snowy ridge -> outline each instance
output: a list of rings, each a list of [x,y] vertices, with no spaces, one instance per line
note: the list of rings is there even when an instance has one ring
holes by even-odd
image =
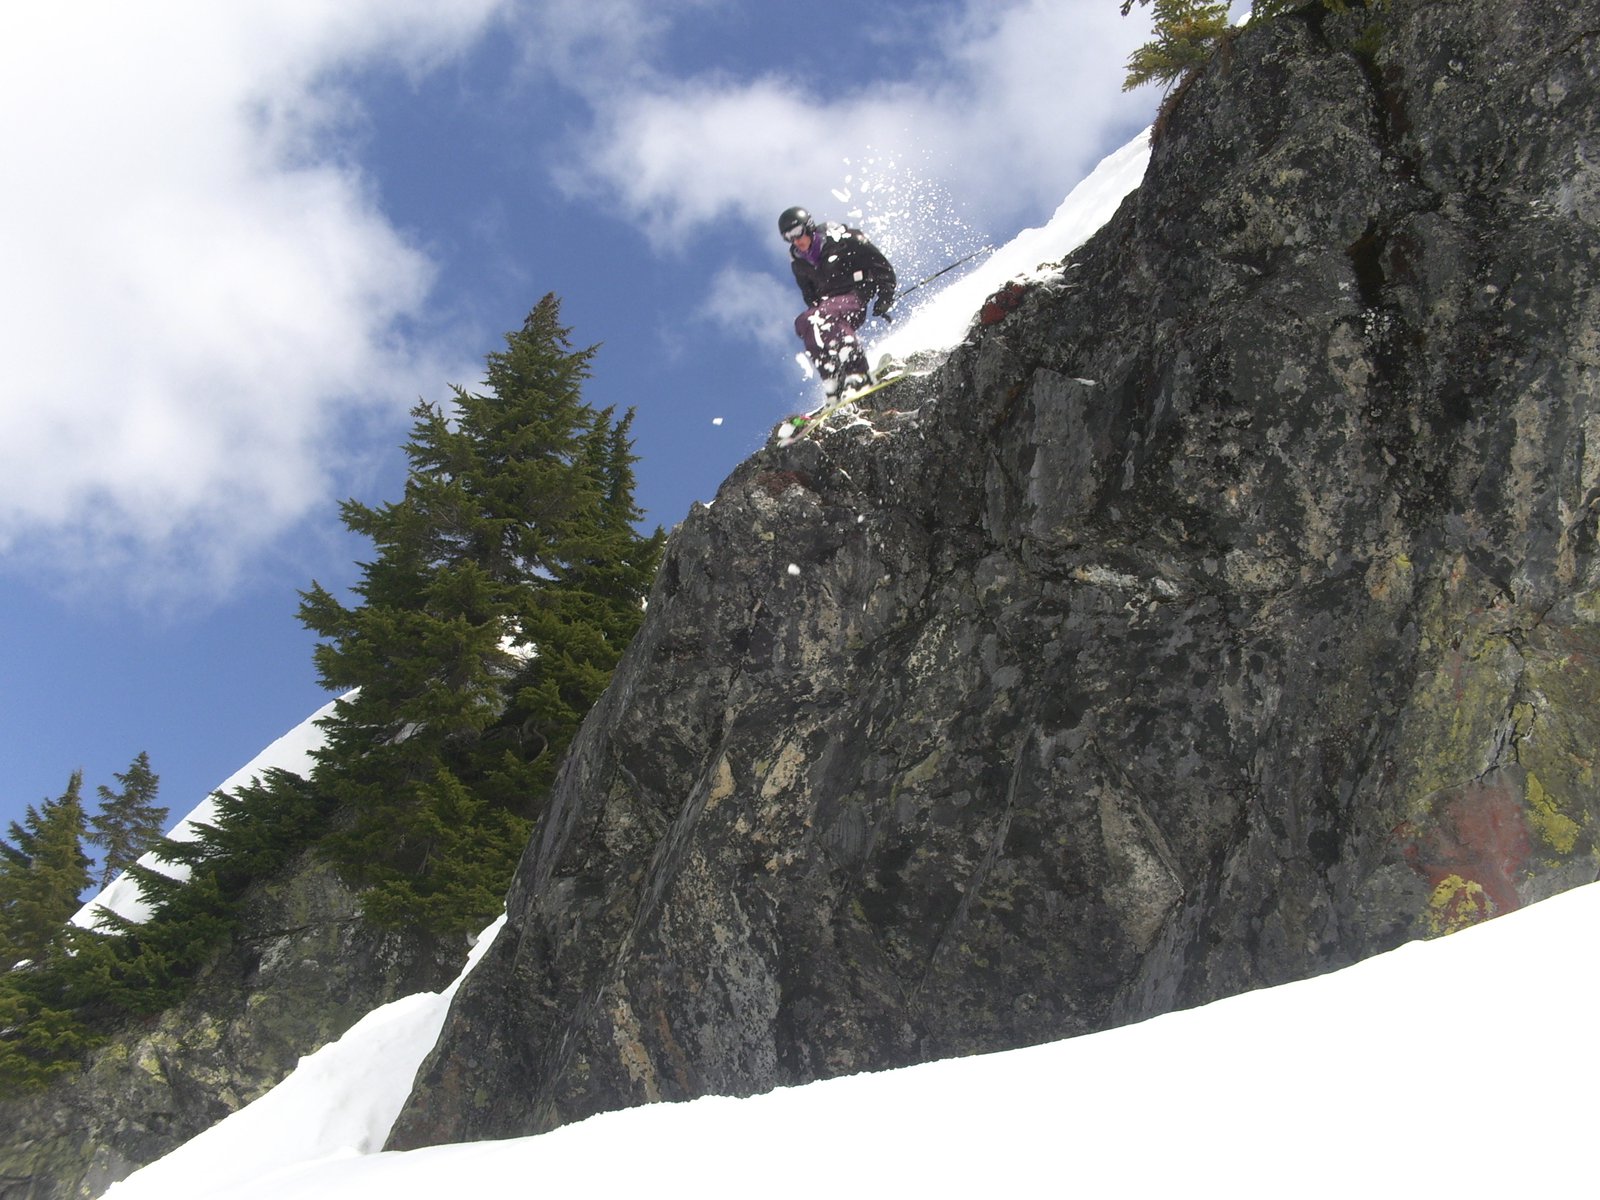
[[[305,776],[311,770],[313,752],[322,746],[325,737],[316,723],[333,712],[334,700],[320,708],[310,717],[275,741],[211,792],[173,827],[168,837],[178,842],[193,841],[198,835],[196,825],[212,822],[215,812],[215,794],[240,788],[270,769],[281,769]],[[149,909],[136,882],[124,872],[117,876],[71,918],[71,923],[84,928],[96,928],[101,922],[103,909],[137,923],[148,918]],[[138,859],[141,865],[178,879],[188,878],[187,865],[170,863],[151,852]]]
[[[962,277],[942,288],[884,336],[873,341],[871,357],[886,353],[903,360],[919,352],[946,350],[962,342],[985,299],[1012,280],[1027,281],[1047,273],[1040,268],[1060,262],[1107,222],[1127,195],[1140,185],[1149,161],[1149,129],[1104,159],[1069,194],[1043,227],[1024,230]]]

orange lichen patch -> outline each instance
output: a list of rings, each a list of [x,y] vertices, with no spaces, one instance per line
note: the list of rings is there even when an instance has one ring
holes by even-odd
[[[765,489],[768,494],[776,498],[792,488],[809,488],[810,480],[800,472],[792,470],[777,470],[765,472],[756,477],[755,483]]]
[[[1425,923],[1436,933],[1448,932],[1521,906],[1516,884],[1526,873],[1532,856],[1532,844],[1523,803],[1522,787],[1499,771],[1479,781],[1439,794],[1430,805],[1430,816],[1419,822],[1407,822],[1397,831],[1402,838],[1406,862],[1426,878],[1433,890]]]
[[[1018,281],[1011,281],[998,291],[986,298],[979,312],[979,323],[987,327],[1003,320],[1019,307],[1031,287]]]

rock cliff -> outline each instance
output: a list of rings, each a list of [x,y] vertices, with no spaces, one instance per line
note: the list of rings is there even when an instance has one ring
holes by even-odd
[[[605,1109],[714,1092],[740,1094],[851,1072],[1058,1038],[1333,969],[1415,937],[1439,934],[1596,878],[1600,724],[1600,299],[1599,19],[1578,0],[1395,0],[1381,42],[1364,37],[1365,14],[1303,13],[1247,30],[1178,97],[1161,125],[1147,179],[1102,232],[927,375],[883,394],[897,408],[752,457],[675,532],[642,632],[574,747],[509,896],[509,925],[464,988],[392,1138],[397,1147],[540,1131]]]
[[[53,1200],[96,1195],[138,1167],[155,1160],[276,1085],[302,1057],[335,1038],[372,1009],[403,994],[443,987],[459,968],[465,949],[375,930],[359,918],[357,898],[325,866],[306,858],[275,880],[255,887],[243,902],[240,934],[200,975],[194,993],[171,1010],[119,1033],[93,1055],[85,1070],[40,1093],[0,1100],[0,1200]]]

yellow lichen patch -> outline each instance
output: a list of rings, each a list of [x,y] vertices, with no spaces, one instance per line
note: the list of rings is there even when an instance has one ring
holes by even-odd
[[[1580,831],[1579,825],[1560,811],[1556,803],[1535,775],[1529,772],[1526,789],[1529,824],[1550,847],[1559,854],[1565,855],[1573,853]]]
[[[943,753],[941,749],[936,749],[906,772],[900,782],[902,787],[914,789],[925,785],[937,776]]]
[[[1404,553],[1398,553],[1393,556],[1375,559],[1369,566],[1366,577],[1366,584],[1370,597],[1380,602],[1410,600],[1414,583],[1413,561]]]
[[[656,1072],[643,1042],[642,1031],[629,1003],[625,997],[617,996],[611,1010],[612,1036],[619,1062],[633,1083],[640,1088],[648,1102],[658,1102],[662,1097]]]
[[[1513,706],[1511,713],[1512,721],[1512,736],[1515,741],[1520,742],[1532,736],[1538,719],[1538,710],[1532,703],[1520,702]]]
[[[780,749],[777,757],[762,783],[760,795],[763,800],[770,800],[793,787],[801,775],[806,758],[803,748],[795,742],[788,742]]]
[[[1456,873],[1445,877],[1435,888],[1430,898],[1427,913],[1427,923],[1431,936],[1443,936],[1482,922],[1495,916],[1496,906],[1481,884],[1464,878]]]
[[[1529,775],[1524,805],[1530,830],[1553,857],[1585,856],[1600,865],[1600,850],[1594,843],[1594,829],[1600,814],[1600,756],[1600,635],[1591,624],[1562,626],[1552,620],[1532,629],[1527,640],[1527,669],[1522,688],[1536,706],[1535,720],[1526,730],[1518,723],[1517,759]]]
[[[734,792],[734,780],[727,756],[719,756],[712,775],[706,806],[707,811],[714,809],[721,801],[729,797]]]
[[[1394,759],[1401,765],[1396,783],[1401,793],[1412,797],[1406,816],[1422,814],[1429,798],[1485,771],[1508,736],[1507,717],[1516,701],[1517,680],[1525,661],[1515,644],[1480,613],[1444,592],[1426,592],[1418,611],[1421,628],[1416,683],[1403,713]]]

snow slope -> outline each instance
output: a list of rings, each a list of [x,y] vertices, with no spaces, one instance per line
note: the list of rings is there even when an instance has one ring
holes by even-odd
[[[1600,978],[1594,946],[1600,923],[1600,885],[1591,885],[1438,941],[1412,944],[1340,972],[1087,1037],[1021,1050],[833,1080],[744,1100],[712,1098],[608,1114],[537,1137],[375,1155],[383,1114],[397,1111],[413,1066],[431,1045],[449,995],[404,1000],[380,1010],[303,1064],[280,1088],[109,1191],[109,1200],[355,1200],[436,1200],[463,1195],[637,1196],[662,1191],[712,1198],[1012,1195],[1314,1197],[1474,1194],[1591,1195],[1592,1080],[1600,1069],[1600,1042],[1590,1013]]]

